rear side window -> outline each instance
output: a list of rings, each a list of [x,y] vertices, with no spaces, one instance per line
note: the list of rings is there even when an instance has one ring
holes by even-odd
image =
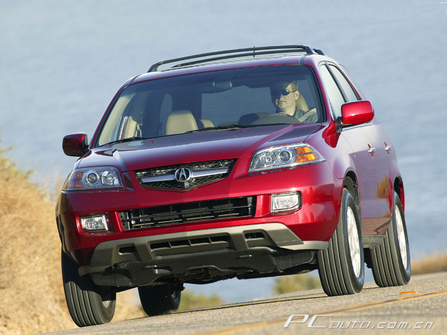
[[[330,101],[332,110],[335,118],[341,117],[341,105],[345,103],[345,99],[333,77],[329,71],[326,65],[322,65],[320,68],[320,73],[322,77],[323,82]]]
[[[350,84],[345,77],[336,66],[330,65],[329,68],[334,76],[336,80],[340,85],[342,89],[345,94],[347,102],[348,101],[354,101],[358,100],[358,97],[356,93]]]

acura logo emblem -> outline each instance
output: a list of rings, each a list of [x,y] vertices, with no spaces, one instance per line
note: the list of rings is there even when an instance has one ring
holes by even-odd
[[[188,168],[180,168],[175,171],[175,179],[179,182],[185,182],[191,179],[192,173],[192,171]]]

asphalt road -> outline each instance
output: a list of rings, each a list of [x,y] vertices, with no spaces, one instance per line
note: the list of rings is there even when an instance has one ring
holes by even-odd
[[[305,291],[276,297],[272,299],[227,305],[172,314],[163,316],[142,318],[98,326],[56,332],[51,334],[63,335],[88,334],[134,334],[181,335],[185,334],[204,335],[257,334],[338,334],[346,332],[364,334],[447,334],[447,272],[417,276],[413,276],[409,284],[405,286],[386,288],[379,288],[373,283],[368,283],[360,294],[337,297],[328,297],[320,290]]]

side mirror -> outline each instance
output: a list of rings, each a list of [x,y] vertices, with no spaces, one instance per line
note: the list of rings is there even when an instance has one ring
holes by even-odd
[[[86,134],[82,133],[75,133],[77,134],[72,134],[65,136],[62,143],[62,147],[64,152],[67,156],[71,156],[80,157],[84,155],[88,150],[88,139]]]
[[[357,101],[351,102],[346,103],[341,106],[342,120],[342,128],[358,125],[369,122],[374,118],[374,111],[371,102],[366,100]]]

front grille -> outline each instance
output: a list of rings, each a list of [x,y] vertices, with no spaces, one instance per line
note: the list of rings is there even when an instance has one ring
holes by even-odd
[[[209,161],[175,165],[138,170],[134,172],[137,179],[142,186],[150,188],[176,190],[187,190],[226,178],[229,174],[237,159],[229,159],[227,160]]]
[[[243,197],[239,198],[234,198],[213,200],[197,202],[178,204],[155,207],[151,207],[122,211],[118,213],[122,223],[123,229],[128,230],[188,223],[192,222],[209,221],[228,218],[236,218],[254,216],[256,208],[256,197]]]

